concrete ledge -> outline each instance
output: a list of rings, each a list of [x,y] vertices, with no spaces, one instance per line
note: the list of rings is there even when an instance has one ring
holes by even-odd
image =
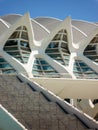
[[[88,79],[73,79],[57,78],[32,78],[32,81],[34,81],[38,83],[38,84],[42,86],[48,90],[49,90],[54,93],[58,96],[64,99],[65,98],[83,98],[90,99],[88,98],[93,99],[98,99],[98,80]]]

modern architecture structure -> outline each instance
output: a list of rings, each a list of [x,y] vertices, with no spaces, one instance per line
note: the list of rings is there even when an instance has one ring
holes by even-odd
[[[46,17],[39,17],[34,19],[30,18],[28,13],[23,16],[15,14],[8,15],[0,17],[0,75],[1,73],[0,82],[0,87],[1,91],[0,100],[1,108],[0,114],[7,119],[5,121],[7,124],[9,118],[13,122],[11,128],[8,125],[6,128],[3,117],[1,119],[0,128],[3,130],[7,130],[7,128],[16,130],[20,129],[37,130],[46,130],[50,129],[57,130],[71,130],[73,125],[71,123],[70,129],[68,126],[70,125],[63,122],[59,124],[57,122],[63,118],[69,122],[80,119],[82,122],[86,124],[88,128],[94,129],[98,129],[98,123],[94,120],[98,120],[98,93],[97,95],[98,87],[98,24],[84,21],[80,20],[72,20],[69,16],[63,21],[58,19]],[[62,113],[56,112],[59,111],[58,106],[65,112],[67,108],[67,114],[75,115],[75,119],[69,118],[64,118]],[[45,111],[46,112],[52,113],[51,109],[58,110],[52,114],[55,115],[61,115],[61,117],[53,116],[48,114],[44,117],[42,117],[42,111],[45,115]],[[50,118],[53,118],[53,122],[56,123],[57,129],[52,123],[49,123],[53,126],[49,128],[49,124],[45,123],[45,117],[47,122],[51,122]],[[73,127],[78,130],[86,129],[80,122],[79,125]],[[33,113],[36,111],[40,111],[41,106],[41,115],[38,113]],[[34,126],[34,122],[39,121],[38,125]],[[56,103],[49,103],[50,100]],[[11,114],[11,115],[6,111],[7,109]],[[46,104],[42,107],[43,102]],[[31,92],[30,88],[35,92]],[[22,116],[22,109],[24,114]],[[66,101],[70,102],[69,105]],[[90,117],[86,116],[87,113]],[[16,96],[12,99],[12,96]],[[49,101],[45,101],[46,98]],[[43,96],[45,99],[43,101]],[[45,125],[43,128],[43,123]],[[16,103],[13,102],[16,100]],[[28,106],[27,108],[26,103]],[[80,109],[82,112],[81,114]],[[12,104],[9,103],[12,102]]]

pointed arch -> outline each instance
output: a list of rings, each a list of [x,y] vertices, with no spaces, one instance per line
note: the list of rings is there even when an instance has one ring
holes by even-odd
[[[68,48],[68,42],[67,33],[66,29],[62,29],[59,31],[58,32],[54,37],[47,47],[45,51],[46,54],[55,60],[63,65],[67,66],[69,64],[69,60],[70,52]]]
[[[85,56],[91,60],[92,60],[97,63],[98,63],[98,34],[95,35],[95,36],[90,42],[85,49],[83,53],[84,55]]]
[[[17,28],[16,29],[8,39],[4,46],[3,50],[4,48],[4,52],[5,51],[12,56],[18,60],[22,63],[27,63],[29,56],[31,51],[29,45],[28,32],[26,27],[24,26],[20,26]]]

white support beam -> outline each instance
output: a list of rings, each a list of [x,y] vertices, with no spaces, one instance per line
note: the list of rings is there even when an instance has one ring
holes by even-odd
[[[76,80],[78,79],[72,79],[56,78],[31,78],[33,79],[31,80],[36,82],[48,90],[52,91],[54,93],[58,96],[64,99],[65,98],[79,98],[94,99],[98,98],[98,80],[86,79],[88,80],[83,79],[79,80],[80,79]]]

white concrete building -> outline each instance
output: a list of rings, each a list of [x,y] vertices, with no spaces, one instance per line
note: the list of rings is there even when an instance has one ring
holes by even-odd
[[[45,87],[46,89],[50,90],[60,97],[64,99],[70,99],[70,102],[77,107],[90,115],[94,118],[98,119],[98,104],[97,106],[98,98],[98,67],[98,24],[84,21],[80,20],[72,20],[69,16],[63,21],[58,19],[46,17],[40,17],[33,19],[30,18],[29,14],[25,14],[24,16],[11,14],[13,15],[8,15],[0,17],[0,74],[11,74],[16,73],[23,74]]]

